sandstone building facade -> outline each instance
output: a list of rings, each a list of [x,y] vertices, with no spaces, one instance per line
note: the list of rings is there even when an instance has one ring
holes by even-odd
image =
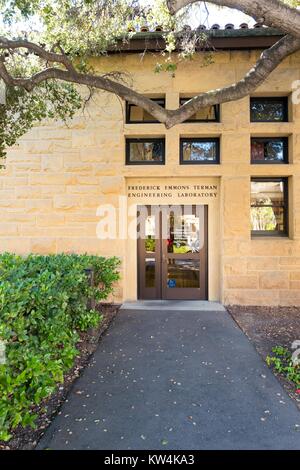
[[[116,300],[134,300],[138,298],[200,298],[220,301],[226,304],[265,305],[300,305],[300,105],[292,101],[292,86],[300,77],[300,52],[284,61],[253,96],[206,110],[191,120],[168,130],[141,110],[106,93],[96,95],[84,114],[78,113],[68,127],[62,123],[46,122],[30,131],[8,153],[6,168],[0,171],[0,250],[24,254],[33,253],[85,252],[108,256],[116,255],[122,259],[122,278],[116,290]],[[153,72],[159,57],[159,34],[137,35],[124,50],[93,60],[100,71],[117,70],[130,72],[134,88],[171,109],[198,93],[231,84],[244,76],[264,48],[278,40],[278,32],[262,29],[258,30],[215,31],[212,35],[214,45],[211,65],[202,66],[207,52],[199,52],[193,61],[179,63],[175,74]],[[109,239],[104,237],[103,214],[110,207],[115,208],[116,222]],[[141,240],[128,235],[135,228],[140,214],[145,233]],[[164,214],[163,207],[190,207],[185,215]],[[153,230],[163,223],[167,216],[167,235],[154,237]],[[144,55],[145,43],[149,52]]]

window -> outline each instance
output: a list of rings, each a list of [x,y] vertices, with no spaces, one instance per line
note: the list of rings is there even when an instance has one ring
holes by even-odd
[[[288,138],[251,138],[251,163],[255,164],[274,163],[288,163]]]
[[[271,98],[267,97],[265,98],[250,98],[250,116],[251,122],[284,122],[288,121],[288,97],[275,97]]]
[[[157,123],[158,121],[150,114],[142,108],[128,102],[126,102],[126,123]],[[165,98],[152,98],[153,101],[164,108],[165,108]]]
[[[206,139],[202,138],[181,138],[180,141],[180,164],[217,164],[220,162],[219,147],[219,139],[217,138]]]
[[[219,122],[220,118],[220,111],[219,113],[220,108],[219,105],[213,105],[215,106],[210,106],[202,109],[185,121],[186,122]],[[180,106],[181,106],[191,99],[192,98],[180,98]]]
[[[253,235],[288,235],[288,180],[285,178],[255,178],[251,180],[251,226]]]
[[[163,165],[165,162],[165,143],[164,139],[158,138],[145,138],[141,139],[126,139],[126,164],[144,164],[142,165],[151,164],[158,164]]]

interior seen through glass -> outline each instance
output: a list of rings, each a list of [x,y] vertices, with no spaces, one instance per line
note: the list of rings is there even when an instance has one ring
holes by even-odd
[[[168,264],[167,287],[170,288],[199,288],[200,282],[200,263],[198,260],[180,259],[169,259]]]
[[[129,121],[138,122],[157,122],[157,121],[152,115],[142,108],[138,106],[132,105],[130,105],[129,110]],[[165,106],[165,101],[163,98],[159,99],[155,98],[152,98],[157,104],[164,108]]]
[[[273,99],[275,100],[267,99],[260,99],[259,98],[251,100],[251,121],[257,122],[261,121],[262,122],[272,122],[277,121],[281,122],[286,120],[286,99]]]
[[[199,288],[200,282],[200,263],[199,259],[191,259],[190,254],[194,255],[200,252],[200,220],[199,216],[191,213],[174,212],[172,210],[169,214],[163,212],[162,217],[166,217],[166,223],[167,232],[161,241],[163,250],[171,256],[164,258],[167,263],[167,273],[166,282],[168,288]],[[156,271],[156,265],[157,261],[154,255],[156,251],[157,245],[156,221],[155,215],[149,215],[145,219],[145,250],[146,254],[145,263],[146,288],[155,287]]]
[[[199,217],[192,214],[184,215],[179,215],[171,213],[168,218],[168,231],[167,248],[169,253],[179,253],[177,254],[195,253],[199,252],[199,232],[200,224]]]
[[[251,181],[251,225],[253,231],[284,231],[284,181],[273,181],[265,182]]]
[[[284,140],[274,140],[252,139],[251,144],[251,155],[252,161],[258,161],[256,162],[265,161],[284,161]]]
[[[161,141],[154,142],[150,141],[148,142],[130,142],[130,161],[133,162],[151,161],[162,162],[163,160],[163,145]]]
[[[200,141],[194,140],[196,141],[183,141],[182,143],[183,161],[216,161],[217,157],[217,146],[216,142],[212,141]]]
[[[217,120],[216,110],[216,106],[209,106],[200,109],[193,115],[187,120],[190,121],[195,121],[193,120],[200,121],[213,121]],[[191,99],[192,98],[181,98],[180,101],[180,106],[182,105]]]

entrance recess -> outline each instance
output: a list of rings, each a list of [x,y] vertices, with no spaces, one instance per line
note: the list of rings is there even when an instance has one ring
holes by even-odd
[[[139,299],[194,300],[207,300],[207,206],[189,205],[191,206],[180,205],[178,206],[139,206],[137,215],[138,219],[138,295]]]

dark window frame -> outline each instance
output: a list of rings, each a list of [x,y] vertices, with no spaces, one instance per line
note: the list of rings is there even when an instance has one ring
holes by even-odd
[[[220,163],[220,138],[214,138],[216,137],[212,138],[180,138],[180,165],[219,165]],[[212,142],[216,143],[216,160],[214,161],[210,161],[184,160],[183,157],[183,143],[186,142]]]
[[[130,116],[131,110],[132,107],[136,107],[136,105],[127,101],[126,102],[126,124],[150,124],[148,123],[155,124],[160,124],[160,122],[154,118],[152,119],[154,120],[130,120]],[[157,102],[161,101],[163,104],[164,109],[166,105],[166,98],[164,97],[160,98],[151,98],[152,101]]]
[[[289,138],[287,137],[251,137],[250,146],[250,160],[251,164],[256,165],[281,165],[288,164],[289,162]],[[254,141],[268,142],[271,141],[282,141],[283,143],[283,159],[282,161],[270,160],[252,160],[252,142]]]
[[[285,238],[289,237],[289,177],[252,177],[251,182],[284,182],[283,199],[284,206],[283,207],[284,227],[283,231],[276,230],[272,231],[267,231],[251,230],[251,237],[255,238],[274,237]],[[250,205],[250,211],[251,207],[260,207],[258,206],[252,206]],[[250,197],[251,195],[251,186],[250,188]],[[269,207],[268,205],[263,207]]]
[[[148,137],[150,138],[126,138],[126,165],[150,165],[148,166],[157,165],[165,165],[165,138],[152,138]],[[162,161],[131,161],[130,158],[130,144],[133,143],[142,143],[145,142],[158,142],[162,143]]]
[[[220,123],[220,105],[218,104],[214,105],[211,106],[215,109],[215,114],[216,118],[214,119],[188,119],[183,122],[183,124],[186,123],[200,123],[198,122],[207,123]],[[180,97],[179,100],[179,105],[181,106],[187,101],[193,98],[194,97]]]
[[[250,122],[253,123],[276,123],[289,122],[289,100],[288,96],[283,96],[279,97],[250,97]],[[273,120],[252,120],[252,106],[251,106],[254,101],[263,101],[267,103],[270,102],[278,102],[283,103],[283,120],[279,121]]]

